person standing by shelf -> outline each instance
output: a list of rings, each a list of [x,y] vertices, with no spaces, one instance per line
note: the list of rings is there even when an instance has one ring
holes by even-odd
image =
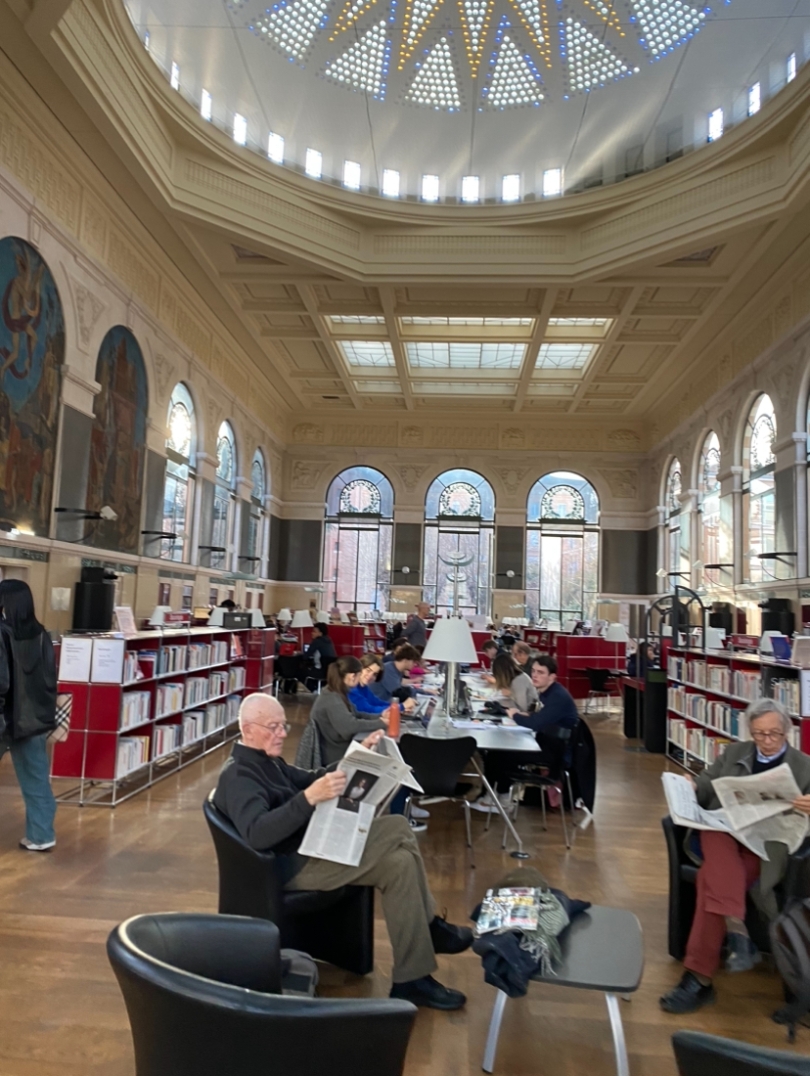
[[[402,637],[421,654],[427,644],[427,626],[426,621],[430,614],[430,604],[425,602],[421,602],[416,605],[416,612],[409,619],[402,632]]]
[[[49,762],[46,741],[56,724],[57,679],[53,646],[49,635],[36,618],[33,597],[27,584],[19,580],[0,581],[0,695],[3,699],[0,717],[0,758],[9,751],[24,801],[26,813],[26,832],[19,845],[28,851],[49,852],[56,844],[54,825],[56,803],[50,783]]]

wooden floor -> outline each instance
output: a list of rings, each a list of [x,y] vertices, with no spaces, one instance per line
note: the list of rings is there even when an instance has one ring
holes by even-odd
[[[214,783],[225,754],[222,750],[115,809],[61,807],[57,817],[58,847],[54,854],[39,856],[17,850],[23,831],[23,808],[8,758],[0,769],[0,1076],[132,1076],[134,1065],[126,1013],[103,946],[114,924],[136,913],[167,910],[216,911],[216,863],[201,811],[202,800]],[[614,719],[592,719],[599,757],[596,821],[566,853],[557,816],[550,818],[548,833],[541,830],[537,810],[522,809],[518,827],[534,857],[529,862],[570,895],[633,910],[643,923],[647,964],[641,990],[622,1008],[633,1076],[667,1076],[675,1072],[669,1039],[680,1025],[782,1048],[785,1033],[769,1019],[781,996],[776,975],[766,970],[718,979],[718,1004],[689,1018],[673,1018],[660,1012],[657,999],[679,976],[679,967],[665,954],[667,868],[659,819],[664,812],[660,783],[661,757],[629,751]],[[613,1072],[611,1042],[603,996],[578,991],[533,986],[528,997],[507,1004],[495,1072],[512,1076],[583,1074],[594,1076]],[[440,979],[468,994],[467,1008],[453,1015],[421,1011],[410,1044],[406,1076],[470,1076],[479,1072],[494,990],[484,984],[479,959],[470,952],[456,957],[440,957]],[[486,888],[517,864],[500,850],[500,826],[483,833],[484,815],[473,816],[477,869],[469,870],[460,807],[446,804],[434,806],[429,831],[420,837],[435,897],[453,921],[463,922]],[[322,994],[384,997],[389,986],[390,950],[383,920],[377,915],[375,974],[362,979],[324,968]],[[309,710],[304,700],[289,709],[299,730]],[[797,1050],[810,1053],[810,1031],[801,1031]]]

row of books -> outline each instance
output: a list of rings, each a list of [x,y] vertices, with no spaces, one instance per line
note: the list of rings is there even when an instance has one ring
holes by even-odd
[[[116,765],[116,779],[122,778],[145,764],[149,761],[150,741],[150,736],[135,736],[131,737],[121,737],[118,742]]]
[[[732,694],[750,701],[756,701],[762,697],[762,684],[761,675],[757,672],[738,670],[734,670],[732,676]]]
[[[669,738],[674,742],[698,754],[705,760],[712,761],[731,740],[750,740],[750,735],[743,718],[744,711],[727,708],[730,712],[723,715],[718,709],[707,711],[705,724],[711,727],[706,729],[689,725],[682,718],[668,717],[668,726]],[[799,724],[794,724],[788,738],[790,745],[797,749],[801,749],[801,733]],[[710,738],[714,744],[701,753],[691,746],[692,743],[702,743]],[[703,720],[689,713],[691,720]],[[713,705],[719,708],[725,705],[718,703]],[[723,745],[715,751],[716,743]],[[713,753],[711,759],[706,752]]]
[[[167,714],[177,712],[183,708],[184,690],[184,684],[176,682],[168,682],[158,685],[156,692],[156,718]]]
[[[158,657],[158,675],[174,672],[184,671],[186,668],[187,647],[185,645],[169,644],[161,647]]]
[[[205,710],[191,711],[184,715],[182,741],[184,745],[191,743],[207,735],[236,721],[241,700],[239,696],[232,696],[227,699],[207,706]]]
[[[798,679],[775,679],[771,680],[772,697],[788,708],[791,713],[796,714],[800,713],[800,683]]]
[[[151,697],[149,691],[134,691],[122,693],[120,727],[122,731],[150,720],[150,711]]]
[[[191,643],[188,647],[188,662],[187,666],[189,670],[202,668],[216,664],[227,663],[230,659],[230,649],[228,641],[220,640],[207,643]]]
[[[702,660],[690,659],[671,655],[668,660],[668,674],[669,678],[722,694],[735,695],[753,701],[761,697],[762,683],[760,672],[747,670],[733,670],[726,664],[713,664]]]
[[[735,739],[750,739],[747,726],[743,718],[745,710],[718,700],[712,700],[701,694],[689,693],[682,687],[670,686],[668,690],[668,707],[673,710]]]
[[[668,735],[671,742],[680,747],[707,764],[713,763],[731,741],[723,737],[714,735],[706,730],[698,727],[690,727],[681,719],[672,717],[668,719]]]
[[[230,668],[229,673],[229,681],[227,689],[230,692],[238,691],[244,688],[246,684],[246,672],[245,667],[240,665]]]
[[[178,749],[180,745],[182,727],[178,724],[167,724],[165,725],[156,725],[154,729],[152,759],[156,760]]]

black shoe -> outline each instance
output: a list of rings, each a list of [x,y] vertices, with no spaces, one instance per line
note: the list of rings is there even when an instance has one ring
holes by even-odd
[[[469,928],[461,927],[447,922],[445,917],[435,916],[430,925],[430,932],[435,954],[455,954],[463,952],[471,946],[473,941],[473,933]]]
[[[713,987],[710,982],[707,986],[702,985],[692,972],[686,971],[678,985],[667,994],[659,999],[659,1003],[662,1010],[675,1014],[683,1014],[696,1011],[702,1007],[715,1001],[716,997]]]
[[[762,957],[755,944],[748,935],[737,932],[728,932],[725,940],[726,948],[725,969],[730,972],[741,972],[750,970],[761,961]]]
[[[460,1009],[466,1002],[466,996],[461,992],[445,987],[429,975],[418,979],[406,982],[393,984],[390,993],[390,997],[409,1001],[417,1006],[449,1011]]]

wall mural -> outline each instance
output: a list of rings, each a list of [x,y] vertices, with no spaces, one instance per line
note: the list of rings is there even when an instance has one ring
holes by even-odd
[[[106,505],[117,513],[117,520],[101,520],[92,530],[87,539],[90,544],[123,552],[137,553],[139,548],[141,506],[148,397],[145,367],[140,347],[132,333],[122,325],[109,330],[101,344],[96,370],[96,379],[101,387],[94,400],[94,419],[91,437],[88,488],[86,506],[89,511],[98,511]]]
[[[47,537],[49,532],[59,409],[61,366],[64,360],[65,340],[63,311],[53,276],[38,252],[24,240],[14,237],[0,238],[0,420],[0,521]]]

